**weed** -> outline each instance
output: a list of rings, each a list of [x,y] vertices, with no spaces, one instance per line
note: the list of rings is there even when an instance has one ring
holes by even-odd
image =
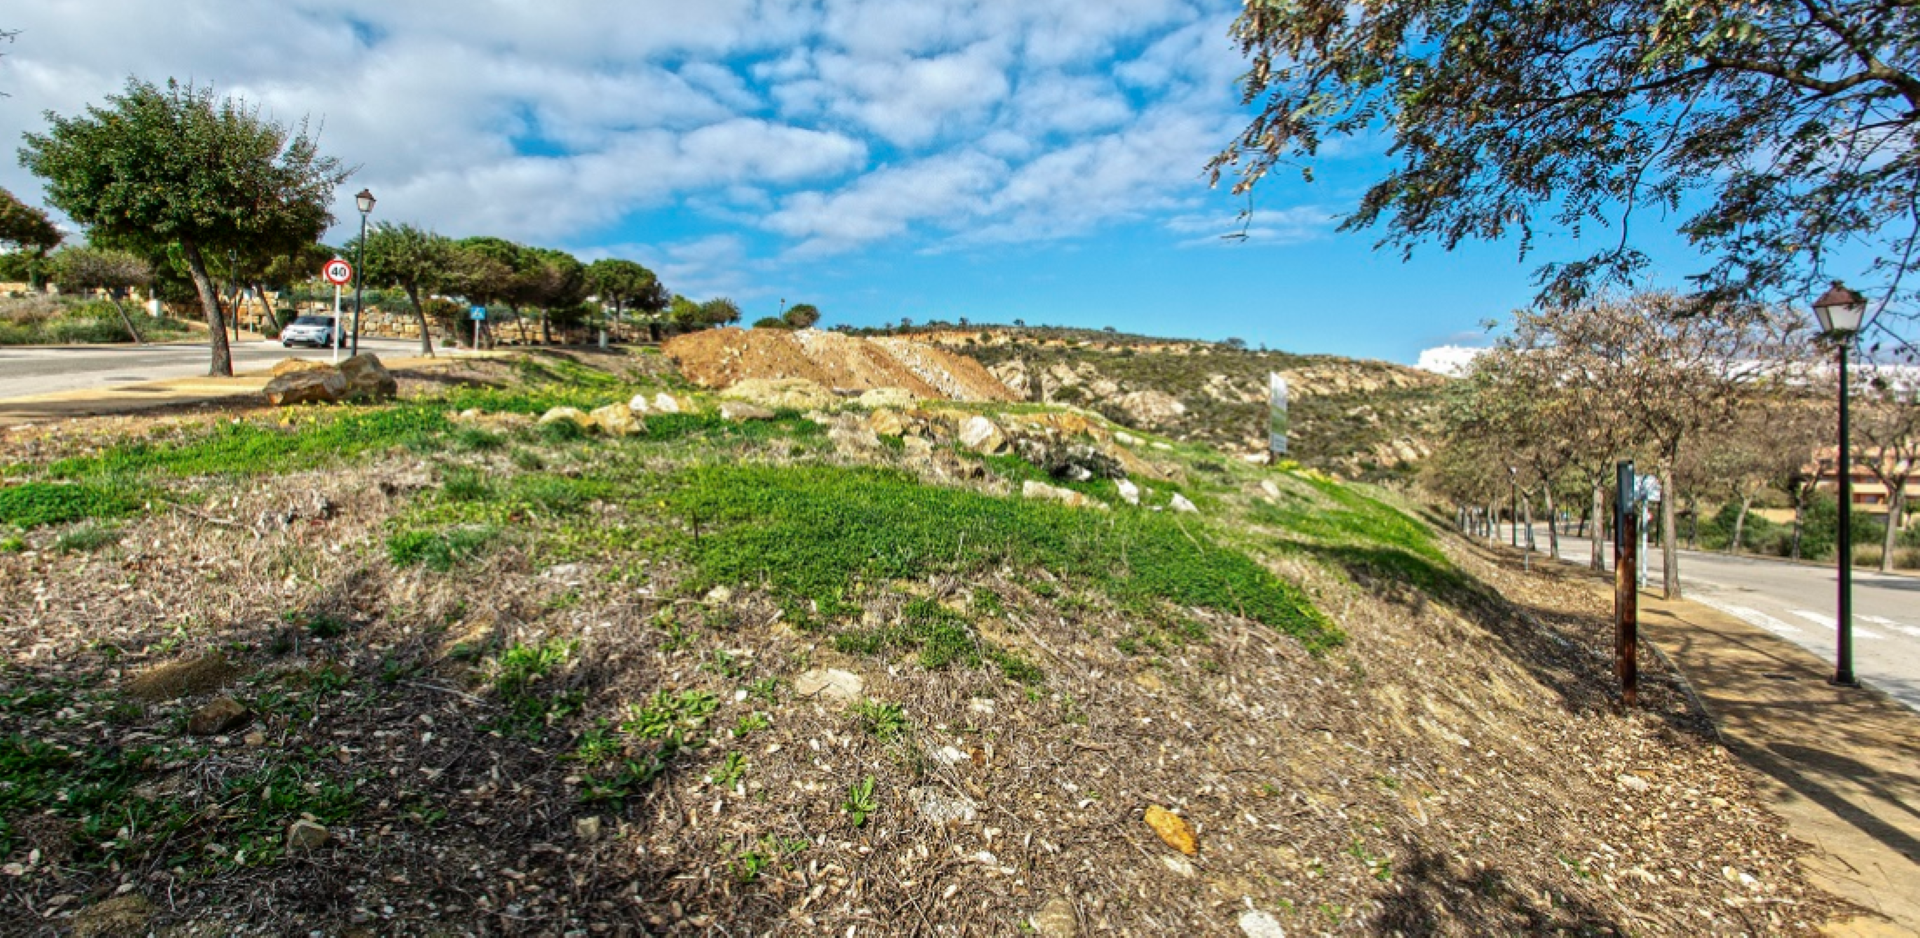
[[[750,697],[763,700],[769,703],[777,703],[779,698],[781,683],[778,677],[769,677],[752,681],[746,688]]]
[[[529,472],[540,471],[545,468],[545,463],[539,453],[529,449],[515,449],[510,458],[514,466],[520,470]]]
[[[787,868],[781,859],[803,852],[809,844],[804,838],[783,838],[768,834],[755,842],[749,848],[737,851],[733,864],[734,875],[743,883],[752,883],[767,869],[777,866],[782,869]]]
[[[749,764],[744,754],[735,751],[728,753],[720,765],[715,768],[707,777],[707,781],[716,787],[730,790],[743,780]]]
[[[719,700],[713,693],[690,691],[674,694],[658,690],[645,705],[632,705],[629,719],[621,724],[621,731],[647,739],[670,740],[676,745],[684,745],[704,729],[708,717],[718,708]]]
[[[912,725],[900,705],[867,699],[854,704],[850,711],[862,729],[885,743],[905,738],[912,731]]]
[[[569,659],[577,645],[571,641],[555,638],[543,643],[530,645],[517,643],[506,648],[493,660],[490,684],[508,710],[508,717],[495,727],[507,731],[515,731],[538,737],[546,725],[578,711],[585,697],[579,692],[536,687]]]
[[[498,533],[491,526],[461,526],[445,530],[404,530],[391,535],[387,541],[388,556],[397,567],[424,565],[437,572],[449,572],[456,566],[477,557]]]
[[[842,807],[855,828],[863,827],[869,816],[877,812],[878,808],[874,793],[875,779],[871,776],[866,776],[862,781],[850,786]]]
[[[130,486],[111,482],[83,483],[27,482],[0,489],[0,524],[8,524],[27,529],[43,525],[85,520],[108,520],[138,511],[142,503],[138,492]]]
[[[732,735],[737,738],[744,738],[753,732],[768,728],[771,724],[767,713],[756,711],[740,717],[732,731]]]
[[[535,432],[542,441],[551,444],[563,444],[577,442],[588,438],[590,431],[573,420],[561,419],[537,425]]]
[[[456,449],[473,452],[477,452],[497,450],[506,444],[505,436],[476,428],[462,428],[453,433],[453,444]]]
[[[595,726],[582,733],[573,752],[566,757],[594,767],[610,762],[624,751],[624,744],[609,722],[603,719],[596,722]]]
[[[442,488],[443,497],[457,502],[480,501],[492,496],[492,489],[478,470],[468,466],[456,466],[446,469],[443,475]]]
[[[92,523],[87,523],[75,527],[61,533],[55,540],[53,545],[54,549],[63,553],[93,552],[118,543],[121,536],[117,531],[109,527]]]
[[[0,537],[0,553],[21,553],[27,549],[27,543],[22,537],[15,535]]]
[[[904,608],[897,624],[870,629],[846,631],[834,637],[835,647],[842,652],[876,655],[895,649],[916,650],[921,665],[933,671],[957,662],[967,667],[980,667],[984,661],[992,661],[1009,677],[1024,683],[1038,682],[1042,676],[1038,669],[1015,654],[982,640],[964,617],[929,599],[916,599]]]
[[[707,661],[701,664],[700,669],[727,678],[738,678],[746,673],[746,666],[732,653],[724,649],[714,649],[709,652]]]

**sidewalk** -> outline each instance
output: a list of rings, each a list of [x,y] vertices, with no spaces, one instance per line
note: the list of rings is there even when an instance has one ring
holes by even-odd
[[[1871,689],[1839,689],[1826,684],[1833,668],[1790,642],[1721,612],[1684,600],[1670,603],[1643,592],[1640,601],[1641,636],[1667,654],[1685,676],[1710,713],[1730,750],[1754,770],[1759,790],[1788,823],[1792,834],[1817,848],[1801,860],[1813,883],[1876,914],[1829,926],[1830,935],[1920,935],[1920,716]]]

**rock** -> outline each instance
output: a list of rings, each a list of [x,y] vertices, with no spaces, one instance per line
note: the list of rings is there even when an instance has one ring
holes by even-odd
[[[286,358],[275,364],[270,373],[276,377],[288,374],[306,371],[329,371],[334,369],[330,363],[311,359],[291,358]]]
[[[1151,806],[1145,811],[1144,820],[1166,844],[1186,855],[1191,856],[1197,854],[1197,840],[1188,822],[1176,814],[1158,806]]]
[[[136,892],[110,898],[76,912],[70,922],[72,938],[135,938],[147,934],[149,922],[155,912],[153,905],[143,896]]]
[[[1197,876],[1197,871],[1192,862],[1184,856],[1169,854],[1160,856],[1161,863],[1170,871],[1181,877],[1190,879]]]
[[[589,416],[593,424],[598,426],[600,430],[611,436],[629,436],[643,433],[646,428],[644,422],[637,417],[629,405],[616,403],[594,409]]]
[[[677,414],[683,412],[680,404],[675,398],[664,392],[659,392],[653,400],[653,409],[665,414]]]
[[[554,407],[541,416],[537,422],[540,427],[561,422],[572,422],[582,430],[591,431],[596,425],[594,419],[586,413],[574,407]]]
[[[1121,478],[1114,481],[1120,498],[1130,505],[1138,505],[1140,501],[1140,488],[1127,478]]]
[[[1645,780],[1630,774],[1622,774],[1617,779],[1619,786],[1636,793],[1645,793],[1651,789],[1650,783]]]
[[[977,818],[977,805],[973,800],[964,796],[949,796],[931,788],[916,788],[910,790],[909,797],[919,815],[928,822],[937,825],[944,825],[952,823],[971,823]]]
[[[1078,931],[1077,917],[1073,903],[1064,897],[1055,897],[1029,917],[1029,924],[1035,933],[1043,938],[1076,938]]]
[[[1132,418],[1129,423],[1136,426],[1157,427],[1168,424],[1185,415],[1187,409],[1178,399],[1157,390],[1139,390],[1113,398],[1111,403]]]
[[[347,382],[340,372],[329,367],[323,370],[296,371],[273,378],[262,391],[273,406],[288,406],[310,403],[334,403],[345,398],[347,391]]]
[[[776,415],[774,411],[766,407],[742,401],[728,401],[721,404],[719,411],[722,418],[732,422],[742,422],[758,420],[773,420]]]
[[[815,381],[798,378],[782,378],[776,379],[754,378],[739,381],[720,392],[722,397],[762,405],[771,408],[801,410],[838,407],[840,402],[836,395]]]
[[[1174,511],[1181,513],[1197,513],[1198,509],[1192,502],[1180,493],[1174,493],[1171,497],[1169,505]]]
[[[1087,507],[1093,504],[1087,497],[1079,492],[1042,483],[1035,480],[1025,480],[1022,485],[1022,498],[1055,501],[1074,507]]]
[[[598,841],[602,835],[602,820],[598,815],[575,818],[573,822],[573,831],[576,838],[589,843]]]
[[[243,738],[244,744],[250,747],[260,747],[265,745],[267,741],[266,735],[262,732],[256,730],[247,734]]]
[[[1281,497],[1281,491],[1277,485],[1271,479],[1263,479],[1260,484],[1261,491],[1268,497],[1273,499],[1277,499]]]
[[[871,409],[886,408],[911,409],[917,402],[917,398],[908,390],[897,387],[884,387],[863,391],[856,400],[857,405]]]
[[[1141,444],[1141,440],[1131,434],[1121,431],[1116,431],[1113,436],[1114,441],[1123,445],[1131,447],[1136,447]]]
[[[330,836],[329,830],[324,826],[306,819],[299,819],[289,826],[286,836],[286,848],[289,853],[299,853],[319,848],[327,842]]]
[[[842,454],[853,456],[863,456],[879,449],[881,445],[877,436],[873,431],[864,427],[852,427],[836,426],[828,431],[828,437]]]
[[[1045,447],[1037,459],[1032,460],[1053,478],[1071,481],[1086,481],[1094,478],[1117,479],[1128,474],[1117,460],[1092,446],[1077,445],[1056,445]]]
[[[220,697],[201,707],[189,717],[187,729],[191,735],[210,736],[224,733],[245,724],[252,714],[247,707],[230,697]]]
[[[878,436],[893,437],[903,437],[914,429],[914,424],[905,414],[893,409],[880,409],[869,413],[867,421],[868,428]]]
[[[798,697],[817,698],[829,703],[850,704],[860,699],[864,692],[864,679],[858,675],[841,669],[815,669],[803,673],[795,680],[794,687]]]
[[[338,372],[346,379],[346,398],[356,400],[371,400],[392,398],[398,393],[397,381],[373,353],[360,353],[340,363]]]
[[[949,745],[941,748],[933,753],[933,759],[945,765],[952,766],[959,765],[968,760],[968,755],[956,747]]]
[[[629,409],[636,414],[646,414],[651,408],[650,402],[645,394],[636,394],[628,403]]]
[[[1249,938],[1285,938],[1281,924],[1268,912],[1251,910],[1242,913],[1238,921],[1242,933]]]
[[[989,455],[999,454],[1005,451],[1009,444],[1005,435],[995,423],[983,415],[976,415],[963,422],[958,437],[961,445],[976,452]]]

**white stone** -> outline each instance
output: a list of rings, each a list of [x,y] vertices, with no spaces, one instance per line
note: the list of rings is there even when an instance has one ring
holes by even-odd
[[[676,414],[681,412],[680,404],[671,396],[664,392],[660,392],[654,399],[653,408],[661,413],[670,414]]]
[[[801,674],[795,681],[795,691],[800,697],[811,698],[816,697],[825,701],[846,704],[859,700],[864,692],[864,679],[858,675],[841,669],[816,669]]]
[[[1264,911],[1252,910],[1243,913],[1239,918],[1238,923],[1241,930],[1248,938],[1285,938],[1283,929],[1277,920],[1270,914]]]
[[[645,394],[637,394],[629,401],[628,405],[631,411],[637,415],[647,413],[651,408],[649,400]]]
[[[985,416],[975,415],[967,420],[962,426],[959,433],[959,440],[961,444],[971,450],[985,454],[997,454],[1007,449],[1008,441],[1000,428]]]
[[[1141,492],[1138,486],[1128,479],[1123,478],[1116,480],[1116,487],[1121,498],[1130,505],[1139,505]]]
[[[1196,513],[1198,509],[1193,503],[1181,494],[1175,492],[1170,499],[1170,505],[1176,512],[1185,513]]]

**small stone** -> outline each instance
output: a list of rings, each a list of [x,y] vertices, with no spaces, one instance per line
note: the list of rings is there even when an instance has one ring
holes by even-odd
[[[1183,856],[1170,854],[1159,857],[1161,861],[1167,869],[1175,874],[1184,878],[1193,878],[1197,876],[1197,872],[1191,861]]]
[[[1114,441],[1126,446],[1139,446],[1142,440],[1124,431],[1118,431],[1113,434]]]
[[[220,697],[208,703],[192,714],[188,721],[188,733],[198,736],[213,736],[233,730],[246,723],[251,714],[247,707],[230,697]]]
[[[1622,787],[1632,792],[1643,793],[1650,791],[1651,787],[1650,783],[1645,780],[1630,774],[1622,774],[1617,779],[1617,783]]]
[[[867,390],[860,394],[856,401],[861,406],[869,408],[912,408],[917,400],[911,392],[903,388],[889,386]]]
[[[1029,922],[1035,933],[1045,938],[1075,938],[1078,934],[1078,923],[1073,902],[1063,897],[1055,897],[1030,916]]]
[[[721,404],[719,412],[723,419],[732,422],[761,421],[774,419],[776,415],[774,411],[761,405],[740,401],[728,401]]]
[[[646,428],[644,422],[638,418],[629,405],[617,403],[594,409],[589,416],[593,424],[610,436],[630,436],[644,432]]]
[[[1128,479],[1123,478],[1115,480],[1116,488],[1121,499],[1130,505],[1139,505],[1141,493],[1139,487]]]
[[[266,738],[265,734],[259,731],[254,731],[244,735],[243,740],[244,744],[250,747],[259,747],[266,745]]]
[[[1169,504],[1174,511],[1181,513],[1197,513],[1198,509],[1192,502],[1183,495],[1179,493],[1174,493],[1171,498]]]
[[[960,429],[958,438],[960,443],[967,448],[976,452],[991,455],[1002,453],[1008,448],[1008,440],[999,427],[985,416],[975,415],[967,420]]]
[[[937,825],[944,825],[952,823],[971,823],[977,818],[977,805],[972,799],[962,796],[948,796],[930,788],[916,788],[910,790],[909,795],[918,814],[930,823]]]
[[[672,396],[664,392],[659,392],[653,400],[653,409],[665,414],[677,414],[683,412],[680,403]]]
[[[573,822],[573,829],[575,837],[580,840],[589,843],[598,841],[602,835],[602,819],[598,815],[575,818]]]
[[[629,409],[636,414],[646,414],[651,408],[649,400],[644,394],[637,394],[628,403]]]
[[[952,766],[965,762],[968,758],[967,754],[953,746],[945,746],[933,753],[935,759],[945,765]]]
[[[891,409],[878,409],[869,414],[867,422],[868,428],[878,436],[893,437],[903,437],[913,428],[912,422],[900,411]]]
[[[1033,480],[1025,480],[1022,485],[1022,498],[1038,500],[1056,501],[1071,507],[1088,507],[1092,502],[1082,493],[1069,489],[1053,486]]]
[[[795,681],[794,687],[797,695],[806,698],[817,697],[827,702],[849,704],[859,700],[864,692],[864,679],[858,675],[841,669],[816,669],[801,674]]]
[[[330,833],[326,826],[301,818],[288,827],[286,838],[286,848],[291,854],[316,849],[328,842]]]
[[[1277,499],[1281,496],[1281,492],[1278,486],[1270,479],[1261,480],[1260,487],[1265,495],[1270,498]]]
[[[1240,929],[1247,938],[1284,938],[1284,932],[1279,922],[1269,913],[1252,909],[1241,914],[1238,921]]]
[[[348,390],[347,380],[337,370],[329,367],[324,370],[306,370],[292,372],[274,377],[262,391],[273,406],[289,406],[308,403],[332,403],[344,399]]]
[[[1158,806],[1151,806],[1146,811],[1144,817],[1145,821],[1167,845],[1189,856],[1197,854],[1197,840],[1188,822],[1176,814]]]

